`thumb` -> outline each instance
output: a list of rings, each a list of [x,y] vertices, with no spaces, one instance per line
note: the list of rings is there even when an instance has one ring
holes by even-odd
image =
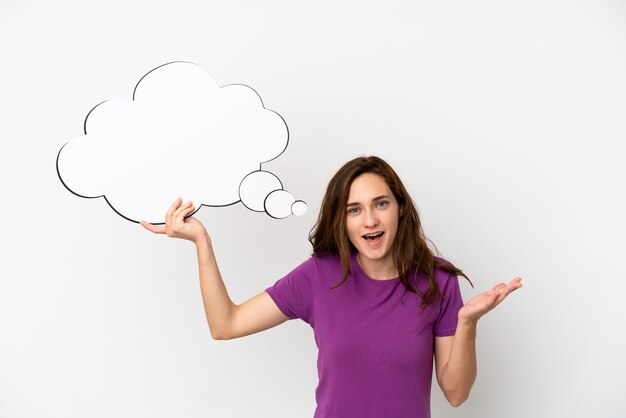
[[[166,229],[165,225],[153,225],[146,221],[140,221],[140,225],[144,227],[146,229],[154,233],[159,234],[165,234],[166,230]]]

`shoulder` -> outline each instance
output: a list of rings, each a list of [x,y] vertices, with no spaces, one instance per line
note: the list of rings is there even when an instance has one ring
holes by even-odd
[[[327,271],[341,266],[341,261],[339,255],[327,254],[320,255],[312,255],[291,271],[291,274],[301,275],[305,275],[309,277],[315,277],[321,272]]]
[[[326,287],[327,286],[333,286],[339,282],[343,276],[344,272],[340,256],[336,254],[320,254],[311,256],[307,262],[311,264],[311,271],[318,286]]]
[[[434,260],[438,263],[435,263],[434,273],[434,277],[437,283],[441,290],[445,288],[450,284],[458,283],[458,279],[457,276],[441,266],[448,266],[454,268],[455,266],[449,261],[443,258],[434,256]]]
[[[341,261],[340,256],[335,254],[326,253],[324,254],[312,255],[309,260],[313,260],[318,266],[329,266],[340,265]]]
[[[440,257],[434,256],[433,258],[435,262],[435,266],[434,271],[436,275],[447,275],[451,274],[443,267],[445,266],[450,267],[454,267],[454,266],[451,262],[446,259]]]
[[[433,256],[433,259],[441,265],[446,265],[452,267],[454,267],[454,265],[449,261],[448,260],[441,257],[435,256]],[[437,268],[441,269],[440,265],[439,267],[438,265]]]

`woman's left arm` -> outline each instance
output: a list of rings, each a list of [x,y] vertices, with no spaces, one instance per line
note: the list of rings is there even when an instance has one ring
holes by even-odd
[[[477,368],[476,363],[476,350],[475,346],[477,322],[485,314],[494,308],[512,292],[522,287],[521,278],[517,277],[508,284],[500,283],[489,291],[478,295],[471,299],[459,310],[457,328],[454,336],[435,337],[435,356],[437,381],[449,403],[456,407],[462,404],[468,397],[476,377]]]

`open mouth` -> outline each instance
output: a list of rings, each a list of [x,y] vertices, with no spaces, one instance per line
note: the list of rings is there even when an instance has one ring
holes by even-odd
[[[363,235],[363,238],[369,241],[375,241],[381,237],[385,233],[383,232],[378,232],[376,233],[375,233]]]

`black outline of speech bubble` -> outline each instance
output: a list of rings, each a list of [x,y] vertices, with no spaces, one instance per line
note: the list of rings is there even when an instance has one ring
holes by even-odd
[[[56,162],[56,169],[57,175],[63,186],[73,194],[79,197],[89,199],[104,198],[105,201],[114,212],[123,218],[134,223],[140,223],[138,221],[131,219],[119,212],[110,202],[105,195],[93,196],[84,196],[74,191],[68,187],[61,176],[59,168],[59,158],[63,148],[71,141],[68,141],[62,146],[57,155]],[[258,171],[262,170],[262,164],[272,161],[282,155],[289,145],[290,135],[289,128],[284,118],[274,110],[266,108],[262,99],[258,92],[248,85],[240,83],[233,83],[218,87],[221,88],[234,85],[239,85],[244,86],[252,90],[258,97],[261,102],[262,109],[272,112],[279,116],[285,125],[287,132],[287,140],[284,148],[278,155],[268,160],[259,163],[259,170],[254,170],[251,173]],[[173,61],[160,65],[154,68],[141,77],[133,89],[132,101],[135,101],[135,94],[138,87],[142,80],[149,74],[158,69],[167,65],[178,63],[186,63],[198,66],[208,73],[204,68],[199,65],[189,61]],[[83,130],[85,135],[87,135],[87,122],[90,115],[96,108],[109,100],[106,100],[99,103],[88,112],[83,123]],[[223,205],[210,205],[202,204],[192,213],[187,216],[193,216],[202,206],[213,207],[225,207],[234,205],[241,202],[241,198],[237,201]],[[163,225],[163,223],[155,223],[152,225]],[[267,214],[274,219],[279,219],[272,216]],[[250,173],[244,177],[245,179]],[[243,180],[242,178],[240,185]]]

